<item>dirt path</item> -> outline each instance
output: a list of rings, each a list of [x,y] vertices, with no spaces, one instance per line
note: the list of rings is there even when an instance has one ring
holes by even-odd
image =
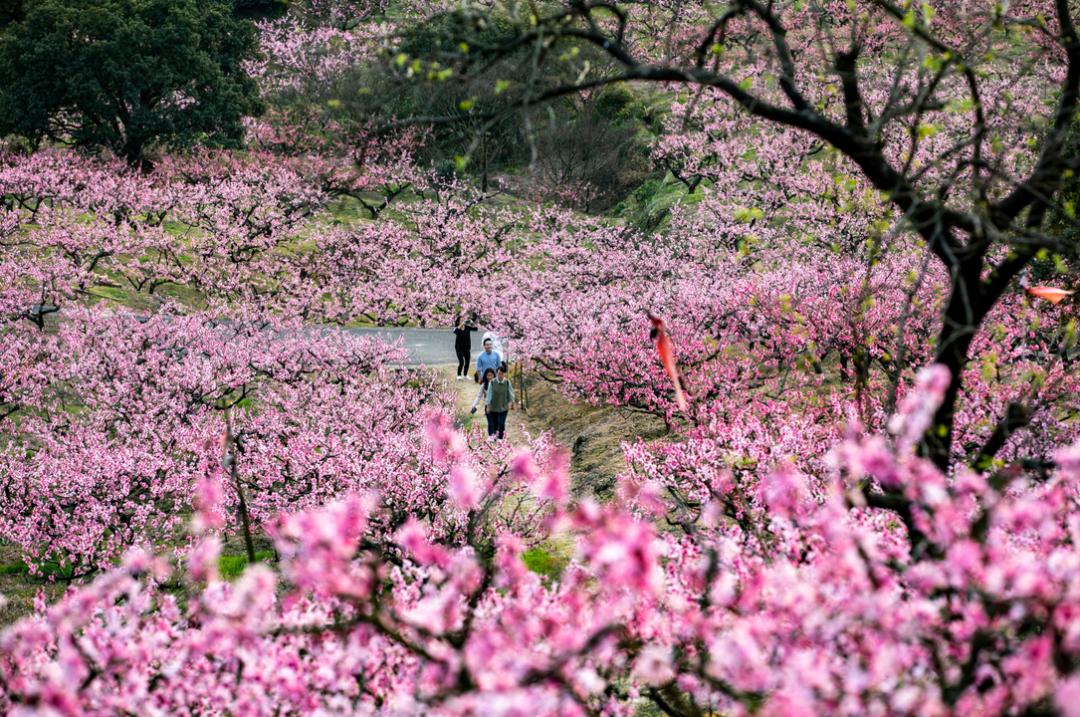
[[[616,476],[626,469],[621,442],[638,438],[655,439],[667,435],[663,423],[657,418],[608,407],[573,403],[560,393],[557,388],[534,377],[527,376],[529,409],[527,413],[519,409],[511,412],[507,421],[507,437],[513,447],[527,444],[526,435],[538,436],[546,430],[551,430],[557,442],[571,453],[571,475],[576,493],[594,495],[602,499],[611,498]],[[472,380],[456,382],[454,365],[435,366],[450,391],[457,394],[456,419],[467,429],[474,425],[484,429],[486,424],[481,406],[474,415],[468,412],[479,387]]]
[[[466,381],[455,380],[456,365],[448,365],[434,366],[446,383],[449,390],[457,394],[456,416],[466,429],[474,425],[486,430],[486,420],[484,416],[482,403],[475,414],[470,414],[470,407],[478,392],[478,385],[470,378]],[[507,438],[514,447],[526,444],[525,432],[538,433],[528,423],[528,416],[517,407],[508,414],[506,427]]]

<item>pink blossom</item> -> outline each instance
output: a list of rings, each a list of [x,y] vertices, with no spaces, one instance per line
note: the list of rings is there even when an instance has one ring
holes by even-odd
[[[1056,705],[1061,711],[1063,717],[1076,717],[1080,716],[1080,677],[1072,677],[1061,682],[1056,689],[1054,699]]]
[[[476,509],[480,503],[481,492],[480,479],[472,469],[467,466],[455,465],[450,468],[448,483],[448,495],[461,510],[467,511]]]
[[[658,686],[668,683],[676,676],[673,667],[670,649],[659,645],[649,645],[644,647],[634,664],[632,673],[635,678],[649,685]]]

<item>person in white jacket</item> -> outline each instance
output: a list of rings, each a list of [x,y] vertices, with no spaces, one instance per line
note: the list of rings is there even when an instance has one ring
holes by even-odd
[[[478,392],[470,408],[470,413],[475,414],[479,405],[486,405],[487,390],[489,382],[495,378],[496,373],[494,369],[488,368],[481,379],[478,389]]]

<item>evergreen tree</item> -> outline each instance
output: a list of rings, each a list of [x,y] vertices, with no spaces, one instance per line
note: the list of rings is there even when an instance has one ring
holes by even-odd
[[[46,138],[87,147],[107,147],[133,164],[143,162],[148,145],[157,142],[174,148],[199,144],[234,145],[242,135],[242,118],[261,111],[256,84],[245,72],[244,61],[254,57],[258,47],[255,27],[234,15],[232,3],[224,0],[32,0],[24,4],[22,17],[0,30],[0,134],[20,134],[37,143]]]

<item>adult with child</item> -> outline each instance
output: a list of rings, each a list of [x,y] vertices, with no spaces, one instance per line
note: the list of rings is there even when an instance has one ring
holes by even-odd
[[[506,363],[500,363],[496,376],[488,382],[486,396],[486,410],[489,441],[493,436],[501,440],[505,438],[505,428],[508,412],[513,409],[516,398],[512,385],[507,376],[508,370]]]
[[[479,383],[480,379],[489,368],[496,371],[503,361],[501,355],[494,350],[494,341],[489,337],[485,336],[482,344],[484,349],[477,357],[475,362],[476,366],[476,379]]]
[[[452,332],[455,337],[455,351],[458,363],[456,376],[456,380],[466,380],[469,374],[468,370],[471,358],[471,333],[478,328],[469,322],[463,315],[459,314],[455,323],[455,327]]]

